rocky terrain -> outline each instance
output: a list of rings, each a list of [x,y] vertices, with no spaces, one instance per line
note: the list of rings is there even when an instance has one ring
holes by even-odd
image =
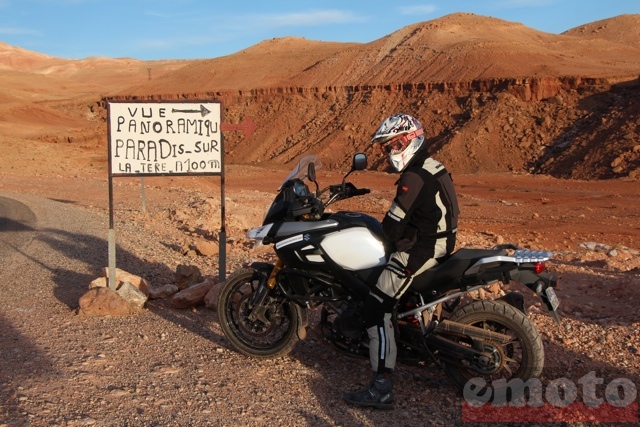
[[[457,14],[407,27],[372,43],[331,43],[294,38],[268,40],[227,57],[195,61],[140,61],[133,59],[90,58],[74,61],[50,57],[0,43],[0,160],[0,197],[16,199],[35,213],[8,229],[22,238],[11,245],[2,274],[0,357],[0,426],[291,425],[462,425],[461,398],[438,369],[398,368],[398,410],[382,413],[343,406],[341,393],[367,381],[367,361],[342,356],[313,333],[286,358],[259,362],[243,358],[230,348],[217,323],[216,312],[202,304],[177,309],[170,298],[149,300],[137,315],[97,317],[78,315],[79,299],[107,265],[108,194],[105,107],[107,100],[182,100],[215,99],[224,101],[224,122],[238,124],[250,118],[258,127],[252,135],[232,131],[226,136],[227,274],[248,260],[273,258],[267,249],[256,250],[244,236],[250,227],[257,225],[282,178],[302,154],[315,151],[322,158],[321,183],[337,182],[356,151],[368,153],[370,169],[352,176],[355,184],[372,188],[371,195],[338,206],[382,217],[389,205],[396,176],[386,172],[386,163],[367,143],[381,119],[400,110],[421,118],[433,154],[453,172],[462,210],[458,247],[488,247],[505,242],[556,252],[550,267],[560,278],[562,326],[558,328],[526,291],[528,313],[542,332],[547,358],[543,384],[563,377],[575,381],[592,371],[604,380],[598,396],[612,380],[623,378],[640,385],[640,325],[637,314],[636,288],[640,283],[640,201],[637,194],[640,163],[640,40],[638,15],[625,15],[571,29],[560,35],[538,32],[523,25],[470,14]],[[145,279],[154,288],[176,283],[179,266],[197,267],[206,281],[219,277],[217,253],[202,251],[219,243],[220,178],[216,177],[156,177],[145,179],[146,209],[141,208],[141,181],[132,177],[115,179],[115,227],[118,234],[118,267]],[[588,425],[593,420],[573,418],[570,425]]]

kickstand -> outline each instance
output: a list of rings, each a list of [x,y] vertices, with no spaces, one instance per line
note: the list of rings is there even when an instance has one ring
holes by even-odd
[[[435,365],[437,365],[439,368],[444,369],[444,367],[441,361],[436,358],[435,356],[427,346],[426,348],[427,352],[430,358],[431,358]]]
[[[430,322],[429,326],[427,327],[423,336],[426,337],[430,335],[437,327],[439,323],[437,320],[433,320],[435,321]]]
[[[442,363],[437,359],[433,353],[429,348],[426,342],[426,337],[430,335],[436,329],[439,322],[437,320],[433,320],[427,328],[423,336],[425,340],[425,346],[424,346],[428,354],[433,361],[438,367],[443,368],[444,368]]]

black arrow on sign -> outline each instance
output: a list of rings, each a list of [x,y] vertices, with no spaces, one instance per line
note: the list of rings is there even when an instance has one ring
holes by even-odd
[[[174,113],[178,112],[183,113],[201,113],[202,117],[206,116],[211,112],[201,104],[200,109],[196,110],[186,110],[172,109],[173,114]]]

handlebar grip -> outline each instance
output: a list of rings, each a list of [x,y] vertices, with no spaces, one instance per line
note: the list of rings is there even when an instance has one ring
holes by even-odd
[[[361,188],[363,189],[359,189],[353,190],[352,195],[355,196],[364,195],[370,193],[370,189],[366,188]]]

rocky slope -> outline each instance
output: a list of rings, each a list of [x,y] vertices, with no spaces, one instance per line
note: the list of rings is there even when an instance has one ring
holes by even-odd
[[[104,170],[106,143],[105,105],[107,99],[142,100],[218,99],[224,103],[224,122],[236,124],[248,118],[257,124],[257,132],[247,137],[234,131],[225,136],[229,162],[288,162],[309,151],[319,152],[330,167],[342,167],[351,152],[362,151],[375,155],[368,144],[369,136],[386,116],[401,111],[420,117],[433,153],[457,173],[492,172],[522,172],[545,173],[564,178],[597,179],[637,177],[640,160],[637,99],[640,63],[640,35],[624,30],[638,20],[638,15],[625,15],[571,29],[560,35],[544,33],[513,22],[461,13],[408,26],[371,43],[329,43],[290,37],[265,41],[230,56],[207,60],[146,62],[127,59],[90,58],[80,61],[66,61],[0,45],[0,61],[7,69],[0,72],[0,79],[14,88],[0,95],[0,134],[19,150],[43,151],[42,142],[65,143],[66,157],[81,157],[75,168],[94,172]],[[373,160],[373,167],[382,171],[385,161]]]

